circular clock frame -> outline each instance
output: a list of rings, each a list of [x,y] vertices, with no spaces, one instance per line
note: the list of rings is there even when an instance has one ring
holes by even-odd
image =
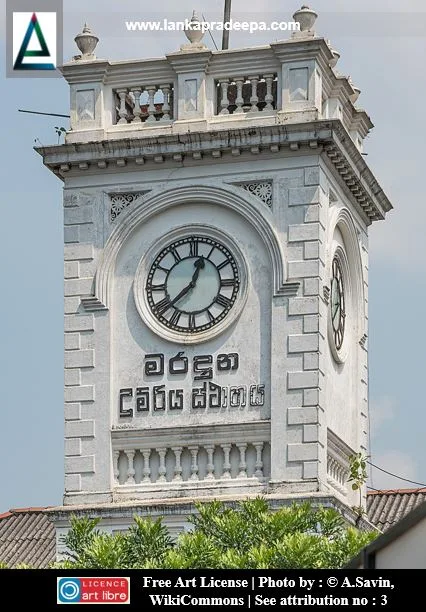
[[[196,344],[208,341],[225,331],[240,315],[247,298],[248,272],[244,257],[234,240],[224,232],[213,227],[199,224],[193,224],[176,228],[153,243],[138,265],[133,286],[135,303],[140,316],[147,326],[155,333],[166,340],[183,344]],[[175,319],[173,323],[157,306],[161,300],[153,296],[152,286],[154,274],[163,259],[177,246],[179,250],[177,255],[183,259],[175,261],[171,268],[176,269],[186,261],[193,276],[188,281],[196,279],[196,283],[204,280],[201,275],[204,269],[214,276],[217,269],[208,258],[196,256],[186,252],[190,247],[192,238],[199,238],[201,243],[215,248],[220,258],[221,254],[229,261],[228,272],[234,280],[234,284],[225,290],[225,295],[218,293],[219,299],[224,298],[213,319],[206,321],[204,325],[196,326],[191,331],[188,327],[180,328],[176,323],[176,313],[185,313],[188,326],[191,321],[190,311],[173,306],[169,309],[174,312]],[[187,293],[190,299],[193,288],[188,282],[180,293]],[[195,314],[199,314],[209,310],[207,306]],[[219,283],[221,279],[220,272],[217,272]],[[166,278],[172,273],[170,268]],[[164,291],[169,301],[170,296]],[[176,296],[171,296],[176,300]]]
[[[340,245],[335,250],[331,261],[330,276],[330,289],[328,311],[328,333],[329,343],[335,361],[342,364],[346,359],[348,352],[348,346],[350,331],[350,327],[348,323],[350,319],[351,295],[349,268],[348,262],[344,250]]]

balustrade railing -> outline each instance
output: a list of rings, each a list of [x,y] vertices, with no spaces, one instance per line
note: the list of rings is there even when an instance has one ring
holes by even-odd
[[[154,124],[159,121],[164,122],[172,120],[173,116],[173,84],[160,84],[156,85],[139,86],[118,88],[114,90],[116,116],[115,121],[116,124],[134,124],[143,123],[149,125]]]
[[[331,454],[329,452],[327,455],[327,475],[328,481],[340,491],[345,494],[347,493],[347,485],[349,473],[348,465],[346,465],[341,461]]]
[[[275,110],[277,107],[277,73],[269,73],[263,75],[247,76],[219,79],[216,82],[217,94],[217,115],[241,114],[247,112],[266,112]]]
[[[175,445],[158,447],[120,450],[114,450],[113,454],[115,486],[136,485],[148,485],[166,483],[171,483],[213,481],[227,481],[235,479],[256,479],[263,482],[270,474],[270,462],[269,443],[262,441],[255,442],[217,443],[196,443],[183,446]]]

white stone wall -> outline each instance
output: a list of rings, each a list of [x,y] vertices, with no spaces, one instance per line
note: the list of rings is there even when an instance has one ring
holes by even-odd
[[[144,353],[161,352],[171,356],[184,349],[186,355],[239,351],[240,359],[237,384],[265,383],[265,405],[255,410],[193,415],[187,407],[177,416],[166,414],[136,416],[125,424],[132,436],[134,428],[157,428],[240,423],[250,433],[249,424],[270,419],[270,490],[293,492],[328,490],[333,484],[327,477],[327,432],[329,428],[349,447],[356,450],[366,442],[357,412],[362,401],[366,406],[366,352],[358,343],[342,375],[336,372],[328,347],[327,323],[328,306],[324,297],[324,286],[329,284],[330,233],[329,184],[332,178],[324,169],[318,152],[313,149],[303,154],[262,155],[262,159],[248,152],[228,161],[187,162],[181,165],[151,162],[144,170],[121,168],[106,171],[72,172],[66,177],[64,201],[65,242],[65,435],[66,503],[90,503],[112,500],[116,489],[110,431],[123,423],[118,414],[118,389],[140,385]],[[246,306],[238,320],[223,334],[202,345],[182,346],[158,338],[143,322],[135,306],[132,290],[135,272],[143,254],[161,236],[177,226],[195,222],[224,229],[233,238],[246,259],[249,272],[249,286]],[[175,206],[168,193],[186,189],[188,193],[214,193],[216,200],[208,202],[208,197]],[[272,182],[272,200],[264,199],[245,189],[243,183]],[[112,215],[111,194],[138,193]],[[362,219],[355,219],[357,228],[363,230],[363,265],[366,271],[367,250]],[[343,391],[351,378],[350,401],[341,402]],[[151,497],[161,497],[167,485],[150,492]],[[137,486],[128,491],[131,499],[142,495]],[[342,194],[339,206],[351,206]],[[191,382],[189,377],[181,383],[189,390]],[[239,490],[252,490],[242,480]]]

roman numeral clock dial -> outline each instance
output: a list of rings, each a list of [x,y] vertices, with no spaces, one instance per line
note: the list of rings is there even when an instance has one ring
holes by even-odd
[[[331,307],[331,320],[334,343],[337,350],[341,349],[343,343],[345,328],[345,319],[346,315],[345,310],[345,299],[343,277],[341,266],[338,258],[334,257],[332,265],[331,292],[330,309]]]
[[[208,237],[192,235],[172,242],[157,255],[149,270],[145,287],[147,301],[152,314],[162,325],[169,329],[186,334],[196,334],[212,328],[224,319],[233,307],[240,289],[240,280],[238,266],[230,250],[218,241]]]

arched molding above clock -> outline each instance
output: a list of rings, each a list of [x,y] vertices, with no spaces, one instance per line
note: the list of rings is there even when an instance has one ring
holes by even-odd
[[[338,363],[342,363],[346,360],[350,346],[364,333],[365,304],[364,285],[361,254],[358,236],[353,219],[349,211],[342,207],[334,212],[330,225],[331,237],[328,253],[327,278],[331,280],[332,274],[333,259],[337,259],[343,274],[345,291],[346,317],[345,333],[342,346],[337,349],[333,337],[329,305],[329,322],[328,326],[330,346],[334,357]]]
[[[253,227],[264,243],[270,257],[273,281],[274,295],[285,293],[286,287],[284,275],[284,255],[277,234],[263,212],[253,206],[250,200],[245,198],[243,191],[231,186],[227,188],[206,185],[197,185],[196,187],[188,186],[183,186],[153,194],[145,202],[143,207],[139,207],[126,216],[123,222],[114,229],[105,246],[102,259],[95,276],[95,300],[108,308],[111,301],[111,291],[113,274],[117,255],[129,236],[139,225],[144,223],[154,216],[178,205],[191,204],[203,202],[223,207],[238,214]],[[265,208],[267,215],[271,212]]]

